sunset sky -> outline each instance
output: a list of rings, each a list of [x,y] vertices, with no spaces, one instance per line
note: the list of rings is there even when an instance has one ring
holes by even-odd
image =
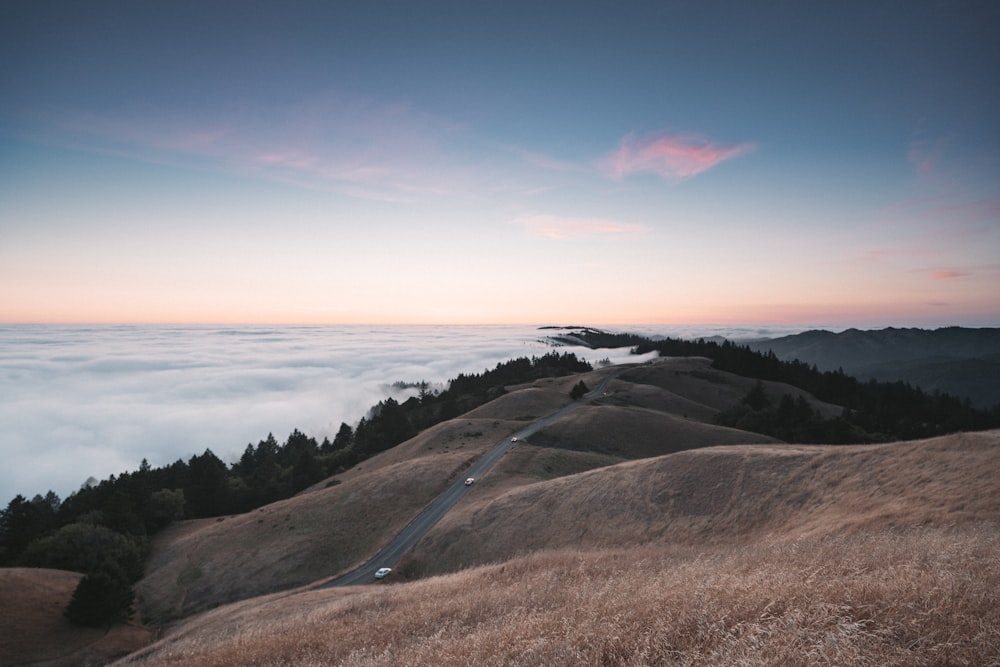
[[[419,323],[546,323],[575,324],[785,322],[851,326],[1000,326],[1000,17],[1000,2],[775,2],[373,2],[36,1],[0,6],[0,322]]]

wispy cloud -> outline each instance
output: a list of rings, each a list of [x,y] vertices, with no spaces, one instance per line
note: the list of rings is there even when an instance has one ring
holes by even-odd
[[[932,279],[940,281],[947,281],[971,277],[975,275],[969,272],[944,269],[939,269],[932,272]]]
[[[488,179],[473,168],[468,155],[476,139],[449,119],[418,111],[405,104],[379,102],[361,96],[330,93],[290,103],[266,114],[251,111],[214,117],[181,112],[126,108],[117,113],[72,112],[40,120],[61,130],[63,142],[85,150],[159,164],[192,165],[249,174],[265,179],[380,201],[413,201],[423,197],[464,196],[477,187],[486,190]]]
[[[977,223],[988,221],[996,221],[1000,216],[1000,198],[959,201],[950,203],[943,203],[937,206],[927,208],[925,212],[926,215],[939,221],[948,222]]]
[[[857,257],[857,261],[864,263],[878,262],[895,254],[886,248],[869,248],[860,252]]]
[[[892,245],[863,249],[854,256],[857,262],[865,264],[871,264],[902,261],[927,261],[940,260],[942,252],[926,244],[910,241],[905,241]]]
[[[273,152],[261,153],[255,158],[256,162],[262,165],[278,167],[283,167],[295,169],[311,169],[316,167],[321,162],[318,156],[304,152],[298,151],[286,151],[284,152]]]
[[[529,215],[515,218],[512,223],[524,226],[527,231],[534,236],[550,239],[564,239],[586,237],[603,234],[640,235],[650,232],[650,228],[641,225],[600,218],[585,218],[565,217],[553,215]]]
[[[729,145],[714,144],[705,139],[690,135],[656,133],[643,136],[629,134],[622,139],[617,149],[602,161],[602,167],[612,178],[619,179],[634,173],[653,173],[668,181],[674,181],[692,177],[708,170],[723,162],[753,150],[754,146],[748,143]]]
[[[571,173],[582,173],[588,171],[590,168],[584,165],[574,162],[557,158],[538,151],[531,150],[518,146],[504,145],[504,149],[514,154],[527,165],[549,171]]]
[[[938,283],[959,282],[968,281],[978,283],[985,281],[995,281],[1000,275],[1000,264],[964,262],[945,249],[927,244],[903,244],[896,246],[865,249],[854,257],[854,263],[861,267],[877,267],[903,271],[909,276]]]
[[[965,191],[958,190],[943,194],[914,198],[897,202],[880,210],[879,226],[889,230],[898,230],[899,244],[905,243],[910,246],[920,246],[926,255],[939,255],[949,249],[965,252],[988,247],[996,243],[997,231],[996,221],[1000,218],[1000,197],[970,199]]]
[[[925,121],[921,121],[914,131],[907,152],[907,158],[914,167],[919,175],[923,177],[930,177],[935,174],[948,147],[954,138],[951,134],[936,138],[931,137]]]

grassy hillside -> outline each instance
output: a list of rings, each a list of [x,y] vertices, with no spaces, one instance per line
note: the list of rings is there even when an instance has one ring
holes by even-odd
[[[246,514],[178,523],[156,538],[144,578],[137,587],[142,616],[161,627],[162,639],[121,663],[159,665],[354,665],[805,664],[987,664],[1000,658],[1000,480],[1000,430],[885,445],[827,447],[783,444],[768,437],[716,426],[713,418],[739,401],[756,381],[712,369],[706,359],[677,358],[510,387],[507,394],[452,421],[445,422],[297,496]],[[569,390],[581,380],[593,388],[610,372],[620,373],[601,397],[517,444],[410,553],[382,585],[311,591],[312,585],[351,568],[376,550],[494,443],[569,402]],[[778,383],[763,383],[769,397],[800,391]],[[833,416],[839,408],[802,395],[816,409]]]
[[[162,623],[225,603],[282,590],[331,577],[356,565],[386,542],[485,451],[525,423],[569,403],[567,379],[547,379],[521,387],[458,419],[436,425],[415,437],[293,497],[241,515],[177,523],[156,537],[145,575],[136,588],[143,616],[148,622]]]
[[[762,538],[785,540],[887,528],[898,529],[930,524],[942,526],[1000,518],[1000,452],[995,435],[968,434],[919,442],[874,446],[829,447],[787,445],[714,447],[621,464],[511,490],[498,497],[458,507],[414,549],[399,569],[404,575],[419,576],[448,572],[461,567],[497,561],[544,549],[607,548],[653,544],[711,544]]]
[[[144,577],[136,587],[145,620],[161,623],[221,604],[294,587],[338,574],[365,559],[389,539],[487,449],[527,423],[552,412],[570,402],[569,391],[580,380],[595,387],[611,368],[576,376],[546,379],[508,389],[509,393],[456,419],[433,427],[420,435],[294,497],[246,514],[178,523],[156,537]],[[564,454],[559,468],[566,474],[631,458],[656,455],[687,448],[739,442],[769,442],[773,439],[684,418],[668,411],[626,407],[631,393],[647,394],[651,385],[617,381],[604,400],[619,403],[582,409],[538,434],[540,442],[580,451],[576,455]],[[479,497],[539,479],[503,464],[491,477],[505,477],[502,489],[489,479],[480,480]],[[703,385],[712,384],[713,391],[729,382],[732,401],[743,395],[747,379],[723,373],[724,382],[717,377],[685,379],[685,390],[697,395]],[[659,365],[668,373],[706,366],[703,360],[665,360]],[[675,399],[709,421],[718,408],[697,404],[678,395]]]
[[[136,650],[149,642],[153,633],[137,625],[116,626],[109,631],[74,626],[62,615],[81,577],[79,573],[56,570],[29,568],[0,568],[0,599],[3,607],[0,625],[0,665],[44,665],[48,667],[78,667],[82,665],[101,665]]]
[[[360,466],[299,496],[272,504],[249,513],[223,518],[180,522],[156,537],[144,577],[136,587],[142,613],[148,621],[162,622],[221,604],[298,586],[337,574],[364,559],[403,527],[405,523],[493,443],[507,434],[511,427],[497,420],[462,419],[440,424],[402,446],[371,459]]]
[[[913,665],[990,664],[1000,656],[1000,462],[1000,431],[889,445],[839,448],[760,446],[710,448],[621,464],[511,490],[453,516],[414,555],[410,570],[454,567],[440,561],[458,553],[482,565],[394,585],[282,594],[219,608],[178,625],[162,640],[122,663],[131,665],[330,664],[372,665],[791,664]]]

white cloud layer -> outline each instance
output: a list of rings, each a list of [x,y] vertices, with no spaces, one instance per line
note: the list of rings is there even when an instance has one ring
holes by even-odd
[[[393,393],[393,381],[445,382],[461,373],[477,373],[514,357],[543,355],[552,348],[542,341],[546,332],[532,327],[248,327],[226,328],[202,326],[84,327],[20,325],[0,328],[0,448],[5,460],[0,469],[0,502],[4,505],[18,493],[30,497],[51,489],[64,498],[91,476],[100,479],[137,468],[144,457],[155,467],[210,449],[227,463],[236,460],[248,442],[256,443],[271,431],[281,443],[295,427],[319,439],[333,436],[342,421],[353,425],[373,405]],[[566,348],[594,361],[606,357],[625,359],[628,352]]]
[[[229,464],[247,447],[272,433],[282,443],[295,427],[319,440],[333,437],[342,421],[353,425],[370,407],[391,394],[402,400],[410,394],[392,388],[396,381],[444,383],[461,373],[478,373],[512,358],[540,356],[554,349],[544,339],[555,332],[530,326],[287,326],[272,327],[150,326],[108,326],[98,327],[19,325],[0,327],[0,454],[0,503],[4,506],[18,493],[29,497],[52,490],[64,498],[92,476],[98,479],[137,469],[143,458],[158,467],[210,449]],[[696,337],[718,335],[740,338],[792,333],[773,329],[671,328],[645,326],[616,329],[652,336]],[[607,357],[614,363],[642,360],[621,349],[562,348],[594,363]]]

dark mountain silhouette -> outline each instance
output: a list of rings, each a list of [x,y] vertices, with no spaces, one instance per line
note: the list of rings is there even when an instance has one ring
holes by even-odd
[[[770,350],[781,360],[795,360],[814,365],[821,371],[839,370],[863,380],[873,379],[884,382],[903,381],[929,392],[941,392],[968,399],[977,407],[987,408],[1000,403],[1000,328],[979,328],[949,327],[932,330],[913,328],[887,328],[879,330],[849,329],[839,333],[823,330],[814,330],[784,337],[746,342],[751,349],[765,353]]]

